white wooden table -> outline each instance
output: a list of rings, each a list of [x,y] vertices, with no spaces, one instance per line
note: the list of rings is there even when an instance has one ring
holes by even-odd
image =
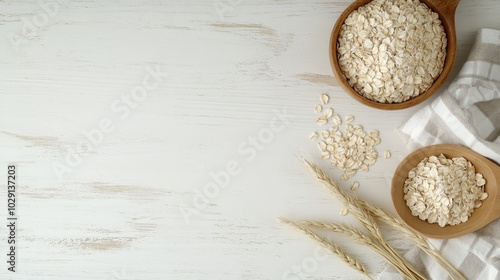
[[[241,0],[181,1],[19,1],[9,0],[0,2],[0,171],[2,180],[0,218],[7,226],[7,165],[17,165],[16,212],[16,273],[8,271],[9,228],[0,227],[0,279],[249,279],[359,279],[360,275],[334,256],[328,256],[309,238],[275,221],[280,215],[292,219],[309,218],[353,222],[353,217],[339,215],[340,205],[312,177],[297,159],[303,156],[327,166],[308,137],[316,129],[314,108],[321,92],[327,92],[332,98],[332,107],[342,115],[353,114],[358,124],[381,131],[382,142],[377,148],[380,154],[388,148],[394,155],[389,159],[380,158],[368,173],[359,173],[354,179],[360,182],[359,195],[393,212],[388,183],[397,164],[408,152],[394,131],[397,126],[421,107],[393,112],[380,111],[362,106],[342,91],[333,77],[328,60],[328,40],[333,23],[350,1],[245,1]],[[500,28],[498,0],[462,0],[457,10],[458,56],[453,77],[466,59],[476,32],[481,27]],[[365,264],[374,277],[384,269],[384,261],[368,249],[340,236],[331,235]],[[394,236],[390,239],[400,250],[405,250],[405,241]]]

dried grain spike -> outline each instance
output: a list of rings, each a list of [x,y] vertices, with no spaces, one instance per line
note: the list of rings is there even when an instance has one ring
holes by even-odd
[[[340,211],[340,215],[342,216],[346,216],[349,212],[347,208],[342,208]]]

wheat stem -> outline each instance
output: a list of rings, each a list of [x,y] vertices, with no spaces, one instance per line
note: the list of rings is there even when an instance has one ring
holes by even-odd
[[[395,217],[388,213],[384,210],[368,202],[363,200],[359,200],[360,204],[372,214],[376,218],[382,221],[403,233],[407,237],[415,242],[417,246],[430,256],[447,272],[451,279],[456,279],[452,273],[454,273],[458,278],[462,280],[467,280],[457,268],[448,261],[448,259],[443,256],[441,252],[436,249],[428,240],[416,232],[405,224],[400,219]],[[451,270],[452,272],[448,271]]]
[[[340,247],[335,243],[328,240],[318,235],[306,226],[297,223],[289,220],[285,218],[279,218],[279,221],[297,229],[301,231],[319,243],[324,247],[334,254],[335,254],[339,257],[351,267],[358,271],[370,279],[373,279],[367,272],[366,268],[359,262]]]
[[[419,273],[406,261],[387,243],[374,219],[372,215],[367,215],[367,212],[362,209],[357,203],[357,201],[353,202],[349,201],[347,205],[346,205],[350,213],[351,213],[362,223],[371,235],[375,238],[374,242],[378,243],[380,247],[385,253],[390,263],[403,275],[408,279],[424,279],[424,277],[419,277]]]
[[[387,242],[384,238],[373,216],[359,203],[359,199],[353,197],[339,187],[338,183],[330,177],[320,168],[316,165],[304,159],[303,162],[315,175],[318,181],[328,188],[343,204],[347,206],[350,211],[366,228],[386,250],[390,254],[395,258],[401,260],[395,263],[402,264],[401,269],[407,273],[403,273],[408,276],[409,279],[413,279],[420,280],[426,278],[418,272],[415,268],[401,257]]]
[[[366,245],[370,247],[377,253],[383,257],[399,271],[403,276],[412,277],[400,268],[405,266],[401,263],[402,259],[398,258],[395,258],[381,246],[379,242],[377,242],[370,237],[364,234],[358,229],[354,227],[340,223],[340,224],[317,221],[311,220],[309,221],[301,221],[296,223],[309,227],[312,227],[329,230],[334,232],[343,234],[347,235],[351,237],[357,242],[361,244]]]

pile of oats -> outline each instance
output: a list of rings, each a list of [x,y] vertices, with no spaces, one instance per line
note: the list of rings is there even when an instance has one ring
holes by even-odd
[[[406,204],[412,211],[412,215],[417,216],[422,220],[426,220],[430,223],[437,223],[442,227],[449,225],[456,225],[467,221],[472,214],[474,210],[482,205],[482,200],[486,199],[489,195],[483,190],[486,182],[482,174],[476,173],[473,165],[463,157],[449,159],[442,155],[436,156],[432,156],[425,158],[414,168],[409,173],[404,185],[404,197]]]
[[[438,14],[429,9],[426,5],[417,0],[374,0],[352,12],[345,20],[341,28],[337,44],[337,55],[341,69],[351,87],[360,94],[371,100],[382,103],[401,103],[417,96],[426,91],[440,74],[443,69],[446,54],[447,38]]]
[[[314,132],[310,137],[313,141],[317,140],[318,147],[321,152],[321,157],[330,161],[332,166],[339,169],[344,172],[342,175],[342,180],[347,180],[356,174],[358,169],[367,172],[370,166],[376,162],[378,154],[374,147],[381,142],[378,131],[374,130],[366,133],[361,125],[353,125],[354,116],[349,115],[345,117],[344,132],[341,131],[342,119],[338,114],[335,114],[333,108],[322,108],[329,103],[329,98],[327,94],[322,94],[321,99],[322,105],[315,105],[315,112],[320,114],[317,120],[317,125],[325,126],[331,122],[332,126],[320,132]],[[357,189],[359,185],[353,188]]]

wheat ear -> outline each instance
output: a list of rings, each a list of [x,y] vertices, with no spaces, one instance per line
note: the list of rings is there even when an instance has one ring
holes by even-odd
[[[376,218],[383,222],[391,226],[402,233],[408,238],[415,242],[417,246],[430,256],[447,272],[451,279],[456,279],[452,274],[453,273],[459,278],[457,279],[465,280],[467,279],[457,269],[449,262],[447,258],[443,256],[441,252],[436,249],[428,240],[421,235],[416,232],[405,224],[400,219],[393,216],[382,209],[366,201],[359,199],[359,203],[366,209]]]
[[[418,272],[415,268],[401,257],[390,245],[385,239],[382,234],[373,216],[359,203],[359,199],[353,197],[339,187],[338,183],[329,176],[320,168],[316,165],[304,159],[303,162],[314,174],[319,182],[329,189],[350,211],[367,229],[395,260],[396,261],[390,263],[396,266],[394,267],[409,279],[422,280],[426,278]]]
[[[279,218],[278,220],[283,223],[295,228],[301,231],[319,243],[324,247],[337,256],[345,262],[351,267],[366,276],[370,279],[373,279],[367,272],[366,268],[358,261],[350,255],[339,246],[335,243],[328,240],[318,235],[309,228],[295,222],[289,220],[285,218]]]
[[[398,266],[402,265],[393,263],[401,260],[395,259],[389,254],[386,251],[381,245],[370,237],[364,234],[358,229],[352,226],[347,225],[340,223],[332,223],[320,221],[308,220],[310,221],[301,221],[297,223],[305,226],[329,230],[334,232],[343,234],[349,236],[359,243],[370,247],[377,253],[383,257],[394,266]]]

